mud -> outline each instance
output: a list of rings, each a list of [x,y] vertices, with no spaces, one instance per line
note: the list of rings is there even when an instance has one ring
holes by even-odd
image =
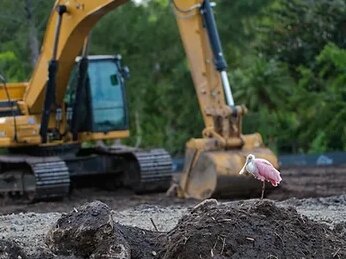
[[[131,208],[135,208],[139,206],[158,206],[162,207],[177,206],[182,206],[186,207],[198,203],[194,200],[185,200],[172,197],[168,197],[163,193],[155,193],[142,195],[138,195],[131,191],[123,189],[112,191],[108,191],[97,188],[82,188],[80,189],[74,189],[68,197],[60,200],[36,202],[34,203],[26,203],[22,201],[18,201],[8,200],[0,197],[0,215],[4,215],[14,213],[29,213],[33,212],[38,213],[44,213],[57,212],[61,213],[68,212],[83,204],[97,200],[104,202],[112,209],[116,211],[125,210]]]
[[[80,258],[346,258],[346,222],[343,216],[332,215],[332,219],[338,219],[330,225],[316,221],[297,212],[296,208],[304,212],[303,208],[315,206],[319,207],[334,201],[341,211],[345,211],[346,202],[346,196],[338,196],[318,200],[314,199],[300,200],[294,199],[280,203],[267,200],[251,200],[220,203],[215,200],[209,200],[188,209],[175,207],[163,208],[153,206],[142,210],[140,205],[137,209],[143,212],[130,214],[111,211],[108,206],[100,202],[89,204],[75,208],[67,214],[21,214],[22,220],[18,220],[18,215],[9,215],[0,217],[0,233],[7,233],[1,237],[6,240],[12,240],[21,247],[18,251],[24,251],[21,258]],[[15,239],[10,230],[2,228],[6,221],[15,223],[11,227],[24,222],[27,215],[36,220],[31,222],[31,237],[19,238],[24,234],[18,231]],[[164,217],[160,231],[156,231],[154,225],[160,222],[156,219],[152,221],[145,219],[148,211],[150,219],[154,210]],[[143,228],[131,226],[134,221]],[[112,252],[118,254],[110,256]],[[35,236],[36,240],[32,242]]]
[[[4,240],[0,240],[0,259],[26,259],[27,257],[24,253],[19,245],[12,241]]]
[[[271,201],[246,201],[232,204],[223,204],[202,206],[183,217],[175,228],[167,234],[168,241],[162,254],[162,258],[210,258],[214,257],[221,258],[346,258],[346,240],[337,232],[330,229],[326,225],[315,222],[299,214],[293,207],[285,208],[278,207]]]
[[[118,224],[119,219],[115,218],[110,209],[107,205],[99,201],[95,201],[76,208],[67,214],[64,214],[52,225],[45,238],[45,248],[40,252],[29,255],[36,258],[53,258],[56,256],[61,256],[75,258],[102,258],[125,259],[129,258],[136,259],[156,258],[159,251],[163,250],[163,246],[165,242],[165,236],[164,232],[157,231],[152,231],[135,227]],[[155,224],[153,220],[151,224]]]
[[[123,237],[118,226],[114,222],[109,208],[106,204],[96,201],[74,210],[68,214],[61,217],[52,227],[48,233],[46,239],[46,243],[51,251],[56,254],[67,255],[74,255],[82,257],[97,258],[130,258],[130,250],[129,245]]]
[[[137,195],[128,190],[121,190],[110,191],[94,188],[83,188],[79,189],[73,189],[70,195],[62,200],[47,202],[37,202],[33,204],[26,204],[20,201],[16,202],[0,197],[0,215],[4,215],[14,213],[33,212],[40,213],[59,212],[61,213],[70,211],[74,208],[88,202],[99,200],[105,203],[112,209],[116,211],[137,207],[142,205],[168,207],[169,206],[181,206],[185,207],[192,206],[198,202],[194,200],[184,200],[171,197],[167,197],[164,193],[156,194]],[[312,167],[286,168],[282,170],[283,181],[281,182],[280,186],[271,190],[265,190],[266,198],[279,201],[295,198],[310,198],[325,197],[341,195],[346,193],[346,167]],[[262,184],[258,183],[258,191],[260,194]],[[257,194],[254,198],[260,197]],[[229,198],[223,201],[230,201]]]
[[[278,200],[284,200],[292,198],[308,198],[325,197],[346,194],[346,166],[321,166],[319,167],[300,167],[282,168],[281,173],[283,179],[279,187],[267,195],[267,198]]]
[[[94,189],[76,189],[64,200],[31,204],[14,203],[0,198],[0,258],[72,258],[95,257],[94,252],[80,255],[69,252],[62,253],[49,247],[47,243],[47,234],[62,216],[71,221],[70,215],[79,215],[76,211],[81,212],[79,205],[98,200],[108,205],[114,228],[126,241],[131,252],[131,258],[212,258],[285,258],[346,258],[345,250],[346,230],[346,181],[335,180],[335,174],[341,176],[343,171],[327,171],[323,168],[315,172],[316,185],[303,175],[309,172],[304,172],[298,182],[296,171],[286,175],[280,188],[276,188],[272,193],[267,192],[267,198],[285,201],[271,202],[267,200],[261,203],[258,199],[243,201],[220,200],[218,204],[214,202],[192,209],[199,202],[195,200],[183,200],[167,197],[163,194],[136,195],[129,191],[120,190],[112,192]],[[83,216],[76,221],[81,226]],[[4,247],[13,249],[5,253]],[[316,197],[314,198],[298,199],[302,197]]]

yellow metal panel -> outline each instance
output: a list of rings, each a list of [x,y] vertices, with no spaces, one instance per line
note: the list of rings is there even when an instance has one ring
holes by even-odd
[[[129,137],[129,135],[130,135],[128,130],[124,130],[120,131],[113,131],[105,133],[83,133],[79,134],[79,137],[81,141],[101,140],[112,139],[120,139]]]
[[[33,116],[16,116],[16,120],[12,117],[0,117],[0,146],[3,147],[11,146],[12,147],[16,146],[31,145],[35,145],[40,144],[41,140],[39,133],[39,126],[37,122]],[[15,131],[16,133],[16,140],[15,137]],[[16,132],[15,130],[16,127]]]
[[[212,52],[207,34],[202,22],[202,16],[200,15],[199,6],[203,1],[201,0],[175,0],[173,7],[175,14],[181,37],[189,63],[192,76],[196,92],[206,128],[214,126],[213,118],[208,114],[207,110],[221,110],[225,105],[224,94],[220,76],[214,65]],[[183,9],[185,12],[181,12]]]
[[[54,5],[66,5],[68,10],[63,17],[57,55],[59,66],[57,74],[57,90],[56,95],[57,99],[57,103],[61,105],[63,100],[71,70],[77,56],[80,52],[82,48],[84,40],[90,31],[101,17],[118,6],[126,2],[128,0],[58,0]],[[27,90],[25,94],[24,99],[28,106],[31,113],[41,113],[44,95],[45,86],[47,81],[48,73],[48,64],[52,57],[56,27],[58,15],[54,8],[49,19],[40,55]]]
[[[22,100],[27,86],[28,86],[28,83],[24,82],[22,83],[8,83],[7,86],[8,93],[11,100]],[[0,87],[0,101],[8,101],[8,96],[7,98],[6,92],[4,87]]]

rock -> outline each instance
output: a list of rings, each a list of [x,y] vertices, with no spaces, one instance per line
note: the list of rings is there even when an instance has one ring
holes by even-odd
[[[62,215],[48,233],[46,237],[46,243],[53,253],[60,255],[72,255],[93,258],[115,258],[122,259],[131,258],[131,251],[129,245],[125,239],[117,224],[114,224],[110,209],[107,205],[99,201],[96,201],[85,205],[65,215]]]

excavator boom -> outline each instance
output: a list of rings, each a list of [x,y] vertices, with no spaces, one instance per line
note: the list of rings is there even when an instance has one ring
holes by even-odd
[[[236,106],[234,102],[226,71],[227,66],[222,49],[210,0],[171,0],[172,5],[176,18],[184,48],[188,59],[196,93],[203,118],[205,127],[202,133],[202,138],[197,139],[193,138],[186,144],[185,165],[179,183],[177,191],[179,197],[191,197],[201,199],[207,198],[213,195],[230,196],[245,196],[255,192],[258,187],[252,178],[237,175],[245,162],[246,155],[250,153],[268,160],[278,168],[277,159],[273,153],[264,146],[261,136],[257,133],[243,136],[241,127],[243,115],[247,112],[245,106]]]
[[[83,47],[84,42],[91,30],[100,19],[106,14],[115,9],[119,6],[127,2],[127,0],[99,0],[95,1],[85,0],[57,0],[52,11],[48,21],[46,31],[41,49],[41,52],[25,94],[23,100],[31,114],[41,114],[45,95],[45,91],[48,75],[48,65],[54,55],[54,51],[56,51],[56,60],[59,65],[56,76],[59,80],[56,83],[56,100],[57,104],[62,104],[65,93],[67,88],[67,84],[76,58],[80,53]],[[59,13],[56,9],[64,5],[66,9],[61,22],[61,30],[58,39],[56,38],[57,22],[59,19]],[[53,49],[56,44],[57,46],[56,50]]]

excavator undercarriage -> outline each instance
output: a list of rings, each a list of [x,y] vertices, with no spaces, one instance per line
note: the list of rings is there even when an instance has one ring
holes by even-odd
[[[68,195],[72,185],[76,184],[82,177],[97,177],[113,181],[113,185],[107,182],[108,186],[128,187],[139,193],[158,191],[164,191],[168,188],[171,181],[172,173],[172,160],[169,154],[164,149],[141,150],[118,145],[120,146],[114,146],[85,149],[80,153],[56,153],[54,156],[50,147],[49,149],[51,156],[32,156],[36,152],[31,151],[29,155],[18,154],[0,155],[0,162],[1,169],[0,180],[0,193],[5,196],[22,199],[29,201],[58,198],[62,198]],[[89,186],[93,186],[93,182],[89,182]]]

